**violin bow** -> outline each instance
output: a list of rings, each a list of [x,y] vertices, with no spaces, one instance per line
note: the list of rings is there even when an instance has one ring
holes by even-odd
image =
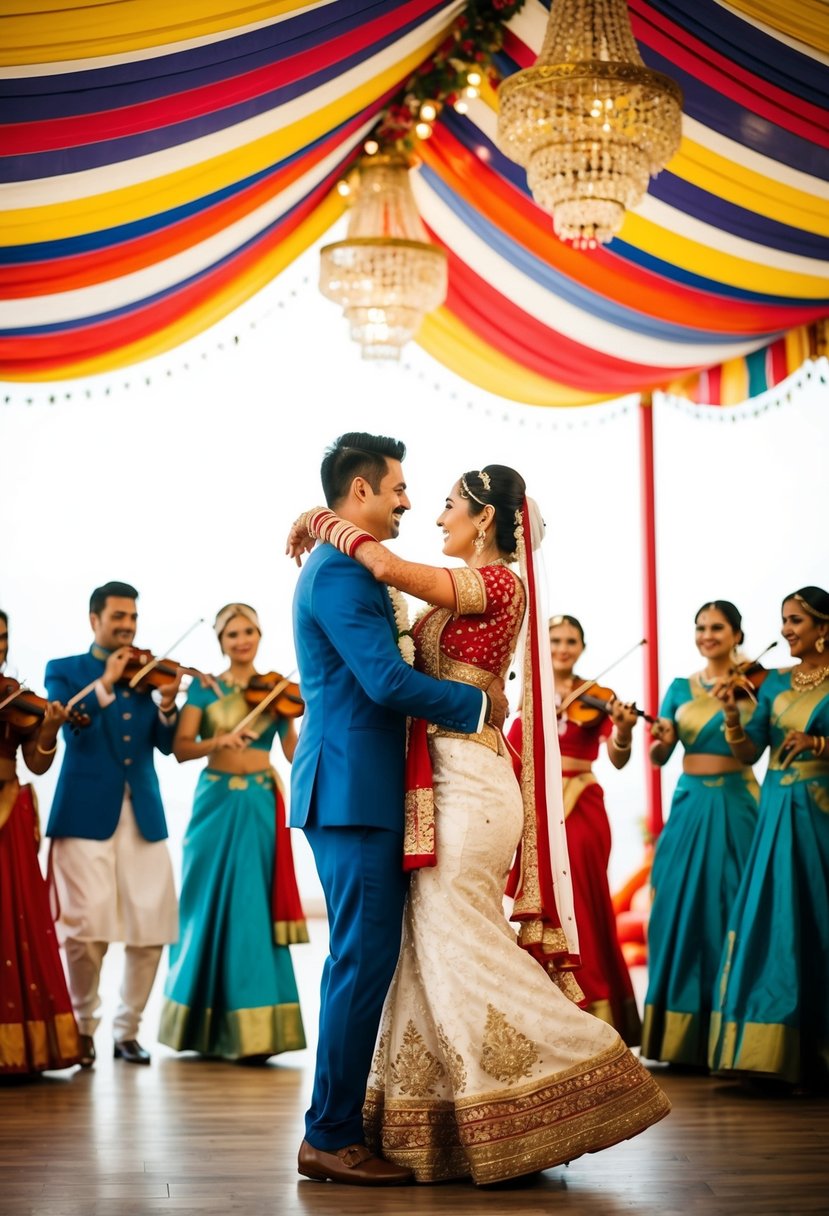
[[[159,664],[167,659],[174,649],[178,647],[200,624],[204,623],[204,618],[198,618],[182,635],[167,648],[164,654],[154,657],[131,678],[128,686],[133,689],[136,688],[141,679]]]
[[[199,624],[203,623],[204,618],[199,618],[167,651],[165,655],[155,657],[142,668],[130,681],[129,687],[134,688],[141,677],[151,670],[177,647]],[[74,695],[66,704],[66,710],[70,709],[87,695],[92,692],[100,677],[96,677]]]
[[[589,689],[597,684],[599,680],[631,654],[642,646],[647,644],[647,639],[643,638],[615,659],[595,677],[582,683],[578,688],[571,691],[558,707],[557,712],[560,713],[567,709],[575,700]]]
[[[231,732],[235,734],[240,733],[256,720],[271,703],[292,681],[291,677],[297,672],[295,668],[290,674],[275,685],[263,698]]]

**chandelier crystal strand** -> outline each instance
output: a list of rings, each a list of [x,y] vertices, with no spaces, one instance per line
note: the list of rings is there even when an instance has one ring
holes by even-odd
[[[416,335],[425,314],[440,306],[446,297],[448,279],[446,252],[431,243],[416,207],[409,178],[409,160],[399,153],[382,153],[361,158],[356,167],[353,188],[348,192],[354,196],[346,239],[321,249],[320,291],[341,306],[350,326],[351,337],[361,345],[364,359],[399,359],[401,347]]]
[[[553,215],[556,235],[583,248],[607,242],[620,231],[626,210],[634,209],[647,191],[649,177],[657,174],[680,148],[682,93],[675,81],[645,67],[631,29],[626,0],[554,0],[541,53],[534,65],[503,80],[499,89],[498,147],[527,170],[527,181],[537,204]]]

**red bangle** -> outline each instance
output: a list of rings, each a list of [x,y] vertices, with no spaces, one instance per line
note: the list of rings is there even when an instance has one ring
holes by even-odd
[[[365,532],[363,532],[358,534],[350,544],[348,550],[348,555],[353,558],[357,550],[363,543],[375,540],[376,538]]]

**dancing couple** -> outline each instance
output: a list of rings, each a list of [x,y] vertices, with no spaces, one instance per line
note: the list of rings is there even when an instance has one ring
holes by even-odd
[[[295,640],[306,713],[293,763],[291,824],[306,831],[327,902],[331,947],[322,975],[319,1041],[312,1098],[297,1167],[306,1178],[366,1185],[461,1179],[489,1184],[542,1170],[636,1135],[668,1113],[669,1101],[611,1027],[578,1007],[578,944],[568,869],[540,546],[544,525],[519,473],[498,464],[465,473],[453,486],[437,522],[444,536],[443,554],[464,563],[448,569],[404,561],[381,542],[396,538],[408,502],[400,441],[352,432],[329,448],[320,470],[327,507],[305,512],[289,534],[288,552],[298,560],[308,551],[293,603]],[[502,684],[520,641],[524,682],[521,782],[516,777],[501,731],[507,709]],[[414,626],[414,667],[404,661],[409,637],[401,590],[429,605]],[[504,918],[502,896],[509,880],[518,934]]]

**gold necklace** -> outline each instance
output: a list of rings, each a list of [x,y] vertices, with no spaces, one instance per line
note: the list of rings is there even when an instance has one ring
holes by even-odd
[[[822,683],[829,675],[829,665],[825,665],[814,669],[810,672],[805,672],[799,667],[793,670],[791,680],[793,687],[799,690],[804,690],[816,687]]]

